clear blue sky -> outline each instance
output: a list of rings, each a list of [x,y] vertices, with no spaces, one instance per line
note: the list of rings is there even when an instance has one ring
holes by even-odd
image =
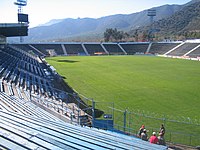
[[[78,18],[78,17],[82,18],[87,17],[94,18],[98,18],[109,15],[120,14],[129,14],[147,9],[154,7],[159,6],[166,4],[185,4],[191,0],[27,0],[27,6],[23,10],[24,13],[29,13],[30,28],[47,22],[53,19],[74,18]],[[17,22],[17,6],[13,5],[16,0],[0,0],[0,23],[10,23]]]

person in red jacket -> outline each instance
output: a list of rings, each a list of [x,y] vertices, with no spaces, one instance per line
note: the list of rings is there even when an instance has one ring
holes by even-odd
[[[158,139],[156,135],[156,132],[153,132],[152,135],[149,140],[150,143],[157,144],[158,143]]]

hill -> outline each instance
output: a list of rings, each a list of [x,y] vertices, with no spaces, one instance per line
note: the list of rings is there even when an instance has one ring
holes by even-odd
[[[158,21],[155,21],[152,26],[157,31],[156,34],[157,37],[165,37],[169,38],[170,37],[174,39],[175,35],[176,36],[182,40],[190,38],[200,38],[200,0],[194,0],[189,3],[179,11],[178,11],[171,16],[166,18],[164,18]],[[140,32],[144,32],[149,30],[150,28],[150,26],[145,26],[147,27],[139,28]],[[135,31],[131,31],[132,35]]]
[[[171,34],[182,34],[185,32],[200,31],[200,11],[200,1],[197,2],[192,4],[185,7],[181,10],[177,12],[173,15],[170,17],[166,19],[163,19],[159,21],[154,24],[156,28],[160,29],[161,31],[162,32],[166,34],[166,33]]]
[[[61,20],[53,20],[48,23],[44,25],[29,29],[29,36],[24,40],[29,41],[34,41],[62,39],[75,40],[79,38],[80,37],[85,37],[93,39],[100,39],[103,37],[103,33],[106,29],[107,28],[116,28],[120,30],[129,31],[130,29],[134,29],[149,23],[149,19],[147,15],[147,10],[145,10],[140,12],[129,14],[118,14],[110,16],[108,16],[96,19],[90,18],[81,18],[75,19],[69,18]],[[157,10],[157,15],[154,20],[160,20],[161,18],[165,18],[170,16],[181,9],[184,5],[166,5],[162,6],[153,8]]]

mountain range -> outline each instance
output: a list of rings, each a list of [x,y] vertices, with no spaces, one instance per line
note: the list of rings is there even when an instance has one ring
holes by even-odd
[[[89,41],[99,41],[103,38],[103,34],[107,28],[117,28],[118,30],[122,30],[127,32],[134,29],[142,27],[150,23],[149,18],[147,14],[148,9],[140,12],[129,14],[119,14],[103,17],[97,19],[91,18],[81,18],[75,19],[69,18],[58,20],[52,20],[46,24],[35,27],[29,29],[29,36],[25,38],[25,41],[78,41],[82,41],[86,39]],[[193,0],[187,4],[181,5],[165,5],[158,7],[151,8],[156,10],[156,15],[153,20],[157,23],[156,26],[163,26],[165,21],[171,17],[171,19],[177,19],[176,17],[174,18],[172,16],[178,13],[180,16],[184,12],[184,8],[194,4],[195,2],[199,2],[200,0]],[[170,28],[169,23],[166,28]],[[165,31],[165,28],[160,30]],[[191,19],[187,20],[191,22]],[[179,16],[180,20],[182,18]]]
[[[184,7],[185,8],[177,12],[171,16],[167,18],[162,19],[158,21],[153,24],[155,28],[160,30],[161,33],[166,34],[164,33],[173,34],[181,34],[185,32],[189,32],[200,31],[200,1],[196,1],[198,0],[192,2],[195,2],[190,4]]]

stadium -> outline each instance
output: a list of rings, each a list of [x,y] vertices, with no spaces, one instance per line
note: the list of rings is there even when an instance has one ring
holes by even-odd
[[[199,81],[200,40],[196,39],[192,40],[168,42],[155,42],[151,41],[145,42],[49,42],[11,43],[7,43],[6,37],[24,36],[28,36],[28,19],[26,14],[19,14],[18,19],[19,23],[11,24],[0,24],[0,134],[0,149],[116,149],[164,149],[176,149],[177,145],[186,149],[199,148],[200,139],[199,100],[200,96],[199,91],[200,79]],[[138,135],[138,129],[144,124],[149,131],[148,136],[153,132],[159,133],[160,124],[164,124],[166,128],[165,140],[167,144],[152,144],[139,138]],[[19,6],[22,7],[24,2],[19,0]]]

